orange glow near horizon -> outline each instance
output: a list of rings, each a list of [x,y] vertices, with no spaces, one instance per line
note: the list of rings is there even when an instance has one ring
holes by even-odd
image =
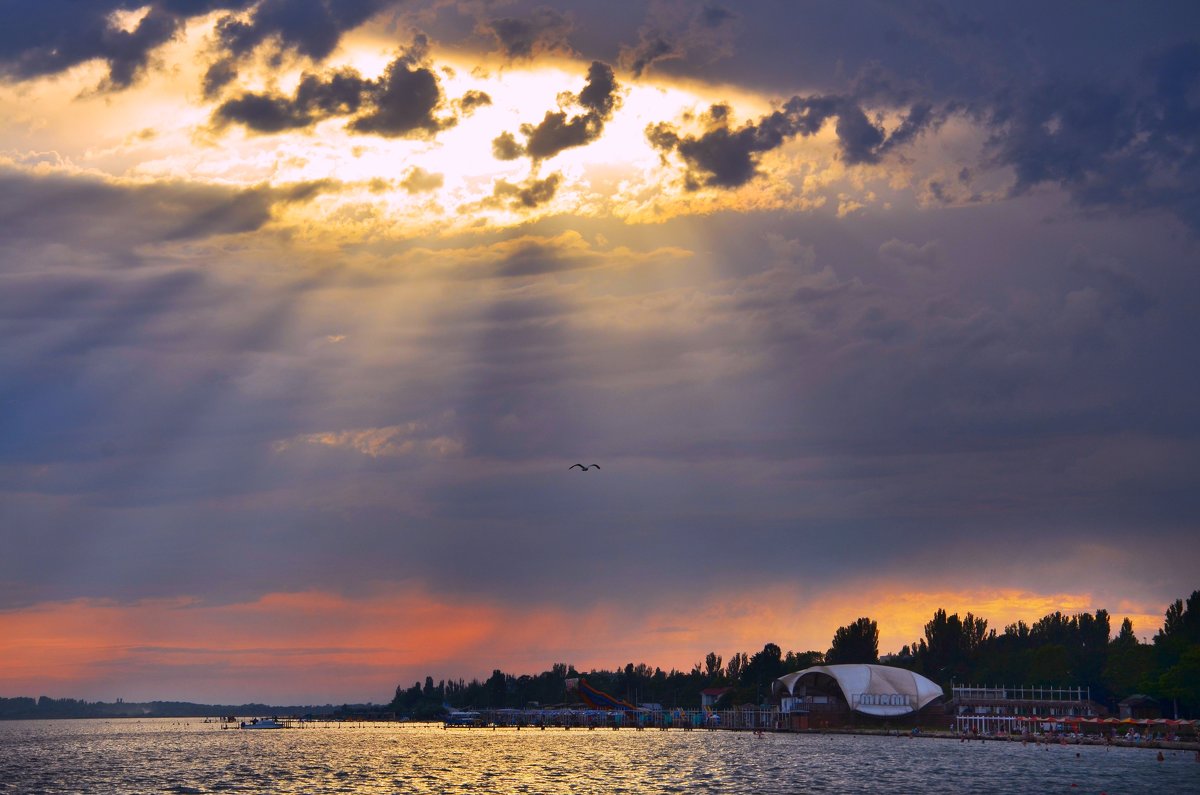
[[[185,599],[154,600],[125,605],[103,600],[52,602],[0,613],[0,635],[6,638],[6,664],[0,672],[0,693],[98,699],[321,703],[354,699],[387,701],[395,687],[425,678],[485,678],[494,667],[516,674],[541,672],[560,660],[584,671],[641,662],[667,669],[688,670],[711,649],[726,659],[735,651],[753,653],[770,641],[787,650],[824,650],[836,629],[864,614],[879,622],[883,654],[917,639],[936,608],[982,616],[998,631],[1018,619],[1031,623],[1054,609],[1072,613],[1097,610],[1089,594],[973,591],[906,592],[882,587],[877,590],[830,594],[811,600],[787,588],[713,597],[682,612],[655,611],[632,614],[607,604],[576,613],[553,607],[506,607],[480,602],[450,602],[415,588],[355,598],[322,592],[272,593],[250,602],[216,605]],[[1127,614],[1141,636],[1156,631],[1162,620],[1149,606],[1140,611],[1112,613],[1113,632]],[[129,693],[130,681],[141,683]]]

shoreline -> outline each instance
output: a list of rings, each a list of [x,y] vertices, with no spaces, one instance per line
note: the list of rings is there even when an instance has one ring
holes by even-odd
[[[952,740],[963,742],[1017,742],[1033,745],[1081,745],[1138,748],[1153,750],[1200,751],[1200,738],[1189,740],[1138,740],[1114,739],[1110,742],[1102,737],[1063,737],[1004,735],[966,735],[945,730],[921,730],[917,733],[880,729],[831,729],[779,732],[782,733],[811,734],[837,734],[867,736],[890,736]]]
[[[967,742],[990,742],[1019,743],[1038,746],[1101,746],[1166,751],[1182,751],[1200,753],[1200,738],[1172,741],[1156,739],[1134,741],[1120,738],[1110,741],[1098,736],[1064,737],[1005,735],[966,735],[943,729],[921,729],[914,734],[911,729],[827,728],[801,730],[734,728],[714,726],[692,727],[647,727],[579,726],[575,727],[551,725],[546,726],[489,724],[469,725],[448,725],[440,720],[358,720],[347,718],[318,717],[308,724],[314,728],[323,724],[352,725],[359,727],[367,725],[396,725],[476,731],[512,731],[565,730],[586,731],[590,730],[649,731],[708,731],[789,735],[827,736],[833,735],[886,737]],[[78,720],[91,721],[168,721],[206,723],[211,722],[195,716],[89,716],[76,718],[6,718],[5,723]]]
[[[611,731],[662,731],[756,733],[778,735],[827,736],[831,735],[887,737],[917,739],[929,739],[964,742],[997,742],[1052,746],[1076,746],[1080,745],[1131,748],[1150,750],[1200,752],[1200,739],[1167,741],[1163,740],[1137,741],[1114,738],[1111,742],[1099,737],[1062,737],[1003,735],[987,735],[969,736],[946,730],[924,729],[915,734],[908,730],[829,728],[803,730],[735,728],[714,726],[694,727],[657,727],[571,726],[549,725],[544,726],[491,724],[463,725],[446,724],[440,721],[412,721],[410,725],[441,725],[444,730],[485,731]]]

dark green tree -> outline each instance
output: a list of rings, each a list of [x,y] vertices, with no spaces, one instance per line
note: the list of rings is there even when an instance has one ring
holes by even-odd
[[[1200,644],[1200,591],[1194,591],[1186,601],[1178,599],[1166,609],[1163,628],[1154,636],[1154,644],[1158,654],[1159,664],[1165,669],[1175,664],[1190,645]]]
[[[507,702],[508,686],[508,678],[500,669],[495,669],[486,684],[488,696],[488,706],[495,708],[502,708],[508,706]]]
[[[726,675],[730,685],[736,686],[740,684],[743,671],[748,662],[748,656],[743,652],[741,653],[735,652],[731,657],[726,667]]]
[[[866,617],[861,617],[853,623],[839,628],[834,634],[831,647],[824,657],[828,664],[862,663],[878,663],[878,644],[879,632],[876,622]]]
[[[773,643],[767,643],[761,651],[751,656],[742,675],[743,685],[753,693],[753,701],[759,701],[769,695],[771,683],[786,672],[783,663],[783,654],[781,648]]]
[[[985,643],[990,637],[987,632],[987,620],[967,613],[965,620],[959,618],[957,613],[948,615],[944,609],[938,609],[924,628],[924,638],[920,640],[914,656],[918,658],[925,675],[943,684],[956,680],[961,682],[969,679]]]
[[[790,651],[785,655],[784,662],[785,673],[794,672],[824,663],[824,653],[818,651],[810,650],[802,652],[794,652]]]
[[[1165,671],[1158,680],[1157,691],[1165,699],[1170,699],[1172,717],[1195,715],[1200,709],[1200,644],[1191,644],[1181,655],[1177,663]]]
[[[1117,635],[1109,645],[1106,663],[1102,673],[1102,677],[1106,690],[1118,700],[1136,692],[1140,689],[1153,689],[1145,683],[1151,680],[1155,667],[1153,646],[1139,642],[1134,632],[1132,620],[1125,618]]]
[[[1051,643],[1039,647],[1032,652],[1029,671],[1029,684],[1045,686],[1064,687],[1075,684],[1070,668],[1070,660],[1067,648],[1063,644]]]

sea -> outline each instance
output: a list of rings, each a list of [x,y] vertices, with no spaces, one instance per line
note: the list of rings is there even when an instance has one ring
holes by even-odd
[[[1165,751],[1161,762],[1153,749],[954,740],[904,736],[859,736],[836,734],[754,734],[750,732],[610,729],[443,729],[440,725],[320,723],[282,730],[226,730],[198,719],[0,721],[0,793],[725,793],[1073,793],[1200,793],[1200,765],[1190,751]]]

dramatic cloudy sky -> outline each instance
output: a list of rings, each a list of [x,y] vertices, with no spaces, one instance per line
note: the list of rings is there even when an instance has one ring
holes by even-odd
[[[1107,609],[1149,637],[1168,602],[1200,586],[1200,319],[1200,5],[1192,2],[754,2],[446,0],[45,0],[4,5],[0,50],[0,695],[291,701],[382,701],[417,678],[540,671],[561,660],[582,668],[638,662],[687,669],[707,652],[826,648],[835,627],[867,614],[880,622],[883,652],[913,640],[935,607],[982,613],[995,626],[1052,612]]]

